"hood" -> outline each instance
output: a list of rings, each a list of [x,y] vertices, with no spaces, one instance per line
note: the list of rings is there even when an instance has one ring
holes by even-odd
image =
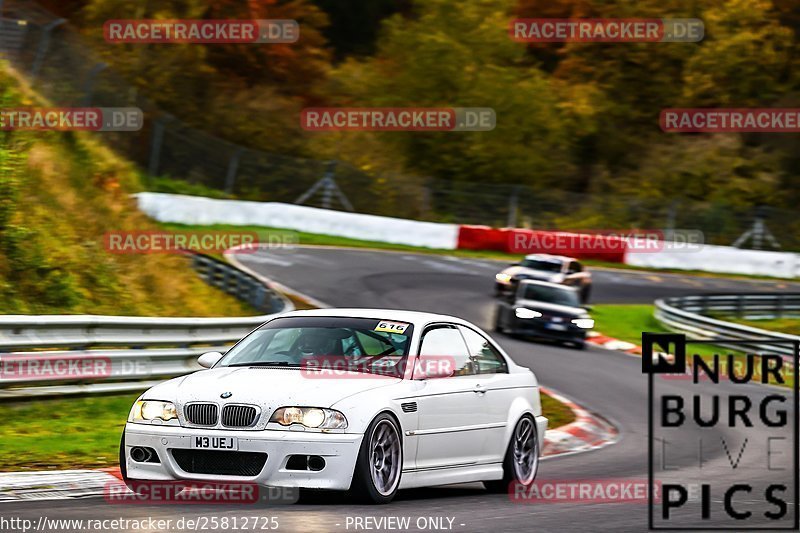
[[[400,382],[400,378],[376,376],[355,372],[324,374],[308,369],[269,368],[263,367],[220,367],[196,372],[192,374],[167,381],[152,388],[145,393],[144,399],[172,401],[181,406],[189,402],[199,401],[216,403],[221,406],[227,403],[240,403],[258,405],[264,411],[270,412],[279,407],[286,406],[328,407],[344,398],[372,389],[388,386]],[[232,393],[229,398],[223,399],[219,396],[226,392]]]
[[[588,311],[580,307],[575,307],[556,304],[535,300],[520,299],[515,302],[515,306],[519,307],[523,307],[541,312],[546,316],[558,316],[574,318],[588,315]]]
[[[505,273],[513,277],[520,277],[540,281],[548,281],[555,276],[560,276],[560,273],[542,271],[528,268],[521,266],[512,266],[502,271]]]

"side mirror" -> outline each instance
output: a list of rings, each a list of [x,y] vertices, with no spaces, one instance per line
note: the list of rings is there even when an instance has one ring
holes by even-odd
[[[219,352],[208,352],[201,355],[198,359],[198,364],[202,367],[206,368],[210,368],[214,366],[224,355]]]

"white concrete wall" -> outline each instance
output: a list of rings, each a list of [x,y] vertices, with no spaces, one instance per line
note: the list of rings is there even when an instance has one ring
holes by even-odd
[[[139,208],[154,219],[161,221],[197,225],[225,224],[269,227],[380,242],[444,249],[457,249],[459,225],[416,221],[396,218],[342,212],[280,203],[222,200],[182,195],[146,192],[137,194]],[[759,275],[787,278],[800,277],[800,256],[794,253],[744,250],[731,247],[704,245],[693,245],[689,247],[672,248],[666,245],[663,250],[646,252],[628,251],[625,257],[625,264],[643,267],[691,270],[736,274]]]
[[[329,210],[281,203],[224,200],[173,194],[144,192],[136,195],[140,210],[158,221],[197,225],[225,224],[232,225],[250,225],[286,229],[379,242],[445,249],[456,249],[458,239],[459,225],[426,222]]]
[[[722,246],[702,245],[684,249],[672,250],[668,248],[660,251],[648,252],[626,252],[625,264],[643,267],[693,270],[722,273],[770,276],[788,278],[800,277],[800,260],[797,254],[785,252],[746,250]]]

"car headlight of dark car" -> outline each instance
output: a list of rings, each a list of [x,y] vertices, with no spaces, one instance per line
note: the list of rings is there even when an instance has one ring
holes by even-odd
[[[517,307],[515,310],[515,316],[520,319],[531,319],[538,318],[544,316],[540,312],[526,308],[522,307]]]
[[[571,320],[571,323],[582,329],[592,329],[594,326],[594,320],[588,316],[580,317]]]

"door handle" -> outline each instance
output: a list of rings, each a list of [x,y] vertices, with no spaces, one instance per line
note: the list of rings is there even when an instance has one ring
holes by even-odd
[[[487,389],[481,385],[479,384],[473,388],[473,392],[480,394],[485,394],[487,391]]]

